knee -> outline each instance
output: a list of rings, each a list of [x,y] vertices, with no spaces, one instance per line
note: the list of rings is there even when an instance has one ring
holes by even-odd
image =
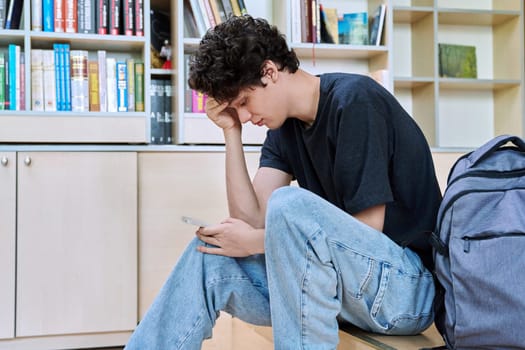
[[[293,210],[297,205],[306,191],[300,188],[291,186],[286,186],[277,189],[273,192],[269,199],[267,207],[267,223],[272,222],[282,216],[293,211]]]

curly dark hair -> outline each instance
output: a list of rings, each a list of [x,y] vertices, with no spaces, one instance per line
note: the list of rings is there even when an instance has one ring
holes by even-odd
[[[214,98],[219,102],[229,102],[237,97],[241,89],[256,86],[264,86],[260,79],[264,75],[263,66],[266,60],[273,60],[281,71],[285,69],[291,73],[295,73],[299,66],[299,62],[294,51],[288,48],[285,38],[276,27],[269,24],[265,19],[255,18],[249,15],[231,17],[224,22],[211,29],[204,35],[196,52],[190,59],[189,76],[188,83],[191,88],[204,93]]]

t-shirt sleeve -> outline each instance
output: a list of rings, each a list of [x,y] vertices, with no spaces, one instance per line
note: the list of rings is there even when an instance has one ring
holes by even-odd
[[[393,201],[393,196],[389,178],[389,157],[388,130],[385,118],[377,111],[372,102],[357,102],[346,106],[347,111],[343,109],[339,123],[334,170],[337,191],[343,195],[342,201],[347,212],[354,214],[376,205],[387,203]]]
[[[278,169],[292,175],[292,171],[287,161],[280,142],[281,134],[280,128],[275,130],[268,130],[266,138],[264,142],[261,150],[261,154],[259,162],[259,167],[268,167]]]

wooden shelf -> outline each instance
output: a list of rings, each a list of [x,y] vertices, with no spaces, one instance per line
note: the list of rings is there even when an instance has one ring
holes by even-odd
[[[443,8],[438,10],[438,23],[441,24],[470,25],[481,25],[492,26],[500,24],[512,19],[520,16],[520,11],[515,11],[473,10],[455,9]]]

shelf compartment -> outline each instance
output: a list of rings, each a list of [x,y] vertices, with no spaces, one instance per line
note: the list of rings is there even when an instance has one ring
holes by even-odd
[[[433,7],[414,7],[398,6],[393,8],[393,19],[394,23],[413,23],[419,21],[425,17],[433,14]]]
[[[518,18],[520,15],[520,11],[504,10],[475,10],[461,9],[442,8],[438,9],[438,23],[441,24],[474,25],[493,26],[498,25],[514,18]]]
[[[386,46],[356,45],[340,45],[316,43],[317,44],[309,43],[293,43],[289,45],[296,53],[298,57],[336,58],[346,58],[367,59],[375,57],[380,55],[384,55],[388,53],[388,50]]]
[[[50,116],[43,112],[20,111],[1,111],[0,116],[0,142],[35,143],[131,143],[136,144],[148,142],[145,113],[136,112],[116,113],[104,113],[88,112],[84,113],[64,112],[50,112]]]
[[[397,88],[407,89],[410,88],[417,88],[425,86],[434,83],[434,81],[433,77],[402,77],[398,76],[400,77],[394,77],[394,87]]]
[[[69,43],[71,47],[77,50],[105,50],[115,52],[141,52],[144,50],[145,42],[145,38],[140,36],[107,35],[91,34],[81,34],[41,32],[32,32],[31,34],[32,48],[49,48],[51,43],[59,42],[62,43]]]
[[[520,80],[504,79],[479,79],[457,78],[439,78],[439,85],[440,89],[457,90],[477,90],[481,91],[488,90],[498,90],[505,89],[518,86],[520,85]]]

